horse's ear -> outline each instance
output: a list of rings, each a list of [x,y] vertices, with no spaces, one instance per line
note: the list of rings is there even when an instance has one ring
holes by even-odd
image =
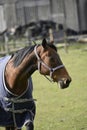
[[[47,44],[47,42],[45,38],[44,38],[42,42],[43,49],[44,48],[46,48]]]

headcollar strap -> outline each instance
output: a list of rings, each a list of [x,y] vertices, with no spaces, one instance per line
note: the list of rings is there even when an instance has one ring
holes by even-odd
[[[34,52],[38,60],[38,70],[40,73],[40,68],[41,64],[50,71],[50,78],[52,79],[49,79],[49,78],[45,76],[46,78],[52,82],[53,81],[52,76],[53,72],[63,67],[64,67],[64,65],[60,65],[54,68],[51,68],[45,63],[41,60],[37,52],[37,49],[38,45],[36,45],[34,49]]]

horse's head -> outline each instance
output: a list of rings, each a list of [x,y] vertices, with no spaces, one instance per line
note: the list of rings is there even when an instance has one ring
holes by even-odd
[[[41,74],[47,76],[45,75],[49,75],[51,79],[51,81],[59,83],[60,87],[61,88],[63,89],[68,87],[71,81],[71,79],[67,71],[60,58],[58,52],[57,54],[57,50],[56,47],[52,44],[48,44],[46,40],[45,39],[42,41],[42,45],[38,47],[36,46],[34,50],[36,56],[38,60],[37,59],[38,63],[38,69]]]

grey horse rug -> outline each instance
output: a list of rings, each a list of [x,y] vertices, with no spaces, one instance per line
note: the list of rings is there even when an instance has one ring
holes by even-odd
[[[13,125],[17,127],[17,128],[21,128],[22,126],[27,124],[28,123],[33,122],[35,114],[35,103],[32,96],[33,86],[31,77],[30,77],[28,82],[28,86],[24,93],[19,96],[15,95],[7,89],[6,84],[5,86],[5,82],[4,75],[5,67],[8,61],[11,57],[12,56],[6,56],[2,58],[0,58],[0,126],[8,126]]]

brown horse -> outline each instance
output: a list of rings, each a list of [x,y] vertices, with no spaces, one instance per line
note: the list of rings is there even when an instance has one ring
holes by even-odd
[[[2,124],[0,122],[0,125],[6,126],[5,127],[5,129],[8,130],[21,130],[22,126],[25,124],[27,130],[34,130],[33,119],[34,121],[35,111],[35,102],[32,95],[33,88],[31,76],[36,70],[39,70],[40,73],[48,78],[48,76],[50,77],[49,80],[53,82],[57,82],[62,89],[67,88],[69,85],[71,81],[71,79],[68,73],[59,56],[56,48],[53,44],[49,43],[44,39],[40,45],[34,45],[30,47],[23,48],[13,55],[9,56],[4,57],[6,58],[1,59],[2,63],[1,61],[0,66],[4,61],[4,74],[3,78],[4,82],[5,83],[0,84],[0,86],[3,86],[0,90],[0,91],[3,90],[4,91],[0,93],[0,96],[3,96],[1,101],[1,99],[0,98],[0,103],[2,104],[0,107],[0,113],[3,113],[3,118],[0,117],[0,121]],[[3,67],[0,69],[3,70]],[[3,60],[6,59],[6,61]],[[4,103],[2,102],[3,100],[4,102]]]

